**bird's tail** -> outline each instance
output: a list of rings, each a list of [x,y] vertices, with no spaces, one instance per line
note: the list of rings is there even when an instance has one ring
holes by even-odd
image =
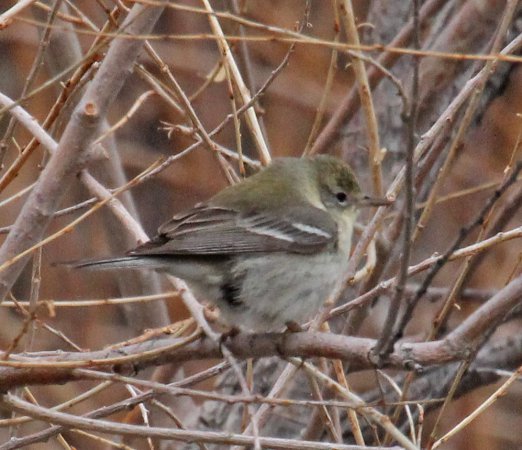
[[[134,256],[120,256],[122,257],[99,259],[95,259],[61,262],[54,265],[66,266],[72,268],[96,270],[107,270],[130,269],[158,269],[164,266],[164,262],[161,258]]]

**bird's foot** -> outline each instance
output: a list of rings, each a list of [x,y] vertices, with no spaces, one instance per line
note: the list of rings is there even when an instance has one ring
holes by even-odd
[[[294,321],[290,320],[290,321],[285,322],[286,327],[285,333],[295,333],[304,331],[300,324]]]
[[[222,333],[219,339],[219,346],[221,353],[222,351],[222,347],[226,345],[226,341],[233,338],[239,334],[240,333],[240,329],[238,327],[232,326],[230,329]]]

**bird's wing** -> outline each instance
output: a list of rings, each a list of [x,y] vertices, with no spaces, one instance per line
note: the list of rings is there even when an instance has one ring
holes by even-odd
[[[160,227],[155,238],[129,253],[131,255],[225,255],[253,252],[275,252],[284,251],[304,254],[315,253],[329,246],[335,245],[337,241],[337,225],[327,212],[309,205],[291,207],[284,211],[284,216],[254,211],[242,213],[233,209],[203,204],[176,216]]]

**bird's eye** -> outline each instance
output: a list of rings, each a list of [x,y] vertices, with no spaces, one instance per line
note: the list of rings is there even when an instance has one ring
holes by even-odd
[[[338,191],[335,195],[336,198],[339,203],[342,204],[346,203],[347,199],[347,195],[345,192],[341,191],[339,193]]]

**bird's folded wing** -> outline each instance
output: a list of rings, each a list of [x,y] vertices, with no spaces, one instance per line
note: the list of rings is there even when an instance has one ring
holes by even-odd
[[[275,252],[284,251],[305,254],[315,253],[329,247],[334,247],[337,241],[337,225],[327,212],[311,206],[294,206],[284,211],[284,216],[280,212],[276,215],[265,212],[250,211],[243,213],[228,208],[205,205],[199,205],[193,209],[176,216],[159,228],[159,233],[155,238],[132,251],[130,255],[226,255],[253,252]]]

